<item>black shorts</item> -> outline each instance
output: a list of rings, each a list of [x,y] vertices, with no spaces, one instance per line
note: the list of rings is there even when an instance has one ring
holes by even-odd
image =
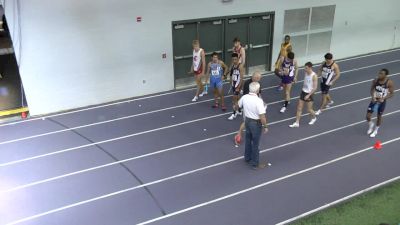
[[[370,104],[369,104],[367,112],[369,113],[373,113],[377,110],[378,115],[382,115],[385,109],[386,105],[386,101],[385,101],[381,103],[377,102],[372,102],[372,100]],[[377,104],[379,105],[376,105]]]
[[[239,91],[238,90],[237,92],[235,87],[232,87],[232,92],[234,96],[236,96],[240,95],[240,88]]]
[[[331,86],[329,85],[327,85],[323,82],[321,82],[321,93],[324,95],[328,94]]]
[[[303,91],[302,91],[300,95],[300,99],[303,101],[308,102],[313,102],[313,94],[306,100],[305,101],[305,96],[309,94],[310,93],[307,93]]]

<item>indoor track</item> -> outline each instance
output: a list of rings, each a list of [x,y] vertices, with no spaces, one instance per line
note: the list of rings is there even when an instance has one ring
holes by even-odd
[[[273,166],[263,170],[254,171],[243,160],[244,145],[234,148],[233,138],[242,119],[227,121],[230,113],[210,108],[213,102],[211,94],[194,103],[190,102],[194,93],[194,89],[174,91],[98,106],[12,123],[0,125],[0,224],[49,225],[80,225],[97,224],[111,225],[154,224],[167,225],[223,225],[276,224],[289,222],[299,216],[363,190],[400,177],[400,128],[400,99],[398,91],[400,87],[400,49],[371,54],[338,61],[343,75],[331,90],[335,104],[320,115],[315,125],[308,126],[309,117],[304,115],[298,129],[288,127],[294,120],[296,106],[302,82],[293,87],[291,104],[285,114],[278,113],[282,103],[282,92],[276,92],[277,77],[268,73],[261,81],[263,89],[262,94],[268,105],[269,132],[262,136],[260,160],[271,162]],[[381,68],[388,68],[396,90],[395,98],[388,100],[382,127],[376,139],[369,138],[366,133],[367,125],[364,119],[369,102],[371,82]],[[371,147],[378,138],[383,142],[383,150],[377,151]],[[320,92],[315,97],[315,108],[320,105]],[[302,69],[299,74],[300,82],[304,76]],[[226,97],[228,107],[232,98]],[[225,94],[228,88],[225,84]]]

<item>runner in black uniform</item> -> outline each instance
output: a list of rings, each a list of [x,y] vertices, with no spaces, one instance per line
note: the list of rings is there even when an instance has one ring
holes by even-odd
[[[316,112],[316,116],[317,115],[321,114],[323,110],[327,107],[329,107],[334,103],[331,98],[332,97],[328,94],[330,89],[340,77],[340,70],[338,64],[334,61],[333,60],[333,56],[331,53],[327,53],[324,57],[325,57],[325,60],[322,64],[318,72],[318,76],[321,76],[321,89],[322,99],[320,109]]]
[[[384,111],[386,104],[386,100],[394,96],[394,87],[393,83],[387,76],[390,72],[386,69],[382,69],[379,73],[378,78],[372,82],[371,91],[371,95],[372,99],[370,104],[369,104],[366,118],[369,124],[368,134],[371,137],[375,137],[382,122],[382,115]],[[374,112],[377,112],[377,120],[375,130],[374,128],[374,124],[371,119],[371,117]]]
[[[231,116],[227,119],[231,120],[235,119],[237,115],[241,115],[242,113],[239,107],[238,106],[238,102],[240,98],[240,94],[243,84],[244,69],[242,64],[240,64],[239,59],[239,57],[237,53],[233,53],[232,56],[232,61],[233,63],[230,70],[230,78],[232,91],[233,95],[232,99],[233,107],[233,112]]]
[[[297,82],[298,70],[297,60],[293,58],[295,57],[295,56],[293,52],[288,52],[287,57],[281,57],[278,62],[278,66],[279,64],[281,66],[275,70],[276,75],[280,76],[282,78],[282,82],[284,91],[284,101],[283,106],[280,111],[281,113],[285,112],[288,106],[289,102],[291,98],[290,96],[291,94],[292,85]]]

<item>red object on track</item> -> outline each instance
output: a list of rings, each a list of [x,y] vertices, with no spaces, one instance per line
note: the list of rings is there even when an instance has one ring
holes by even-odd
[[[382,144],[380,140],[376,141],[376,143],[374,145],[374,149],[376,150],[380,150],[382,148]]]
[[[235,134],[235,144],[237,145],[241,144],[241,135],[237,134],[236,136]]]

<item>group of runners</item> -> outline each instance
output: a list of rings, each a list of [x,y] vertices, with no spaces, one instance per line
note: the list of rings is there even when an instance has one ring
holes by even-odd
[[[227,110],[224,99],[223,83],[229,76],[230,88],[228,94],[232,92],[232,113],[228,119],[233,120],[242,114],[242,109],[238,106],[239,96],[248,94],[250,82],[259,82],[262,77],[261,72],[254,72],[249,80],[244,80],[245,73],[246,53],[245,48],[242,46],[239,38],[234,38],[233,43],[232,61],[228,67],[219,57],[218,53],[214,52],[210,62],[206,64],[205,51],[200,47],[200,43],[197,39],[193,41],[193,61],[190,73],[194,73],[197,86],[197,91],[192,101],[194,102],[208,93],[208,87],[213,90],[214,98],[214,102],[211,108],[219,108],[223,111]],[[309,62],[305,63],[304,68],[304,76],[303,85],[297,107],[296,121],[288,127],[295,128],[300,127],[300,119],[305,104],[311,118],[309,125],[313,125],[317,121],[317,117],[326,109],[332,106],[334,102],[329,93],[330,89],[335,85],[341,74],[339,65],[335,62],[331,53],[326,53],[323,61],[315,73],[313,69],[313,63]],[[286,35],[280,49],[274,72],[279,79],[278,91],[283,91],[283,104],[279,113],[285,113],[290,103],[292,86],[298,81],[299,66],[292,48],[290,36]],[[371,87],[371,101],[368,107],[366,119],[369,124],[367,133],[371,137],[375,137],[378,133],[379,128],[382,122],[382,115],[385,109],[387,99],[391,98],[394,94],[394,86],[392,80],[388,79],[389,71],[386,69],[381,69],[377,78],[373,80]],[[314,111],[314,94],[318,88],[318,81],[320,77],[320,87],[322,99],[318,110]],[[245,125],[242,123],[236,137],[240,138]],[[374,124],[371,119],[374,112],[377,112],[377,120]],[[202,79],[205,79],[204,85]],[[262,98],[260,92],[259,97]]]

